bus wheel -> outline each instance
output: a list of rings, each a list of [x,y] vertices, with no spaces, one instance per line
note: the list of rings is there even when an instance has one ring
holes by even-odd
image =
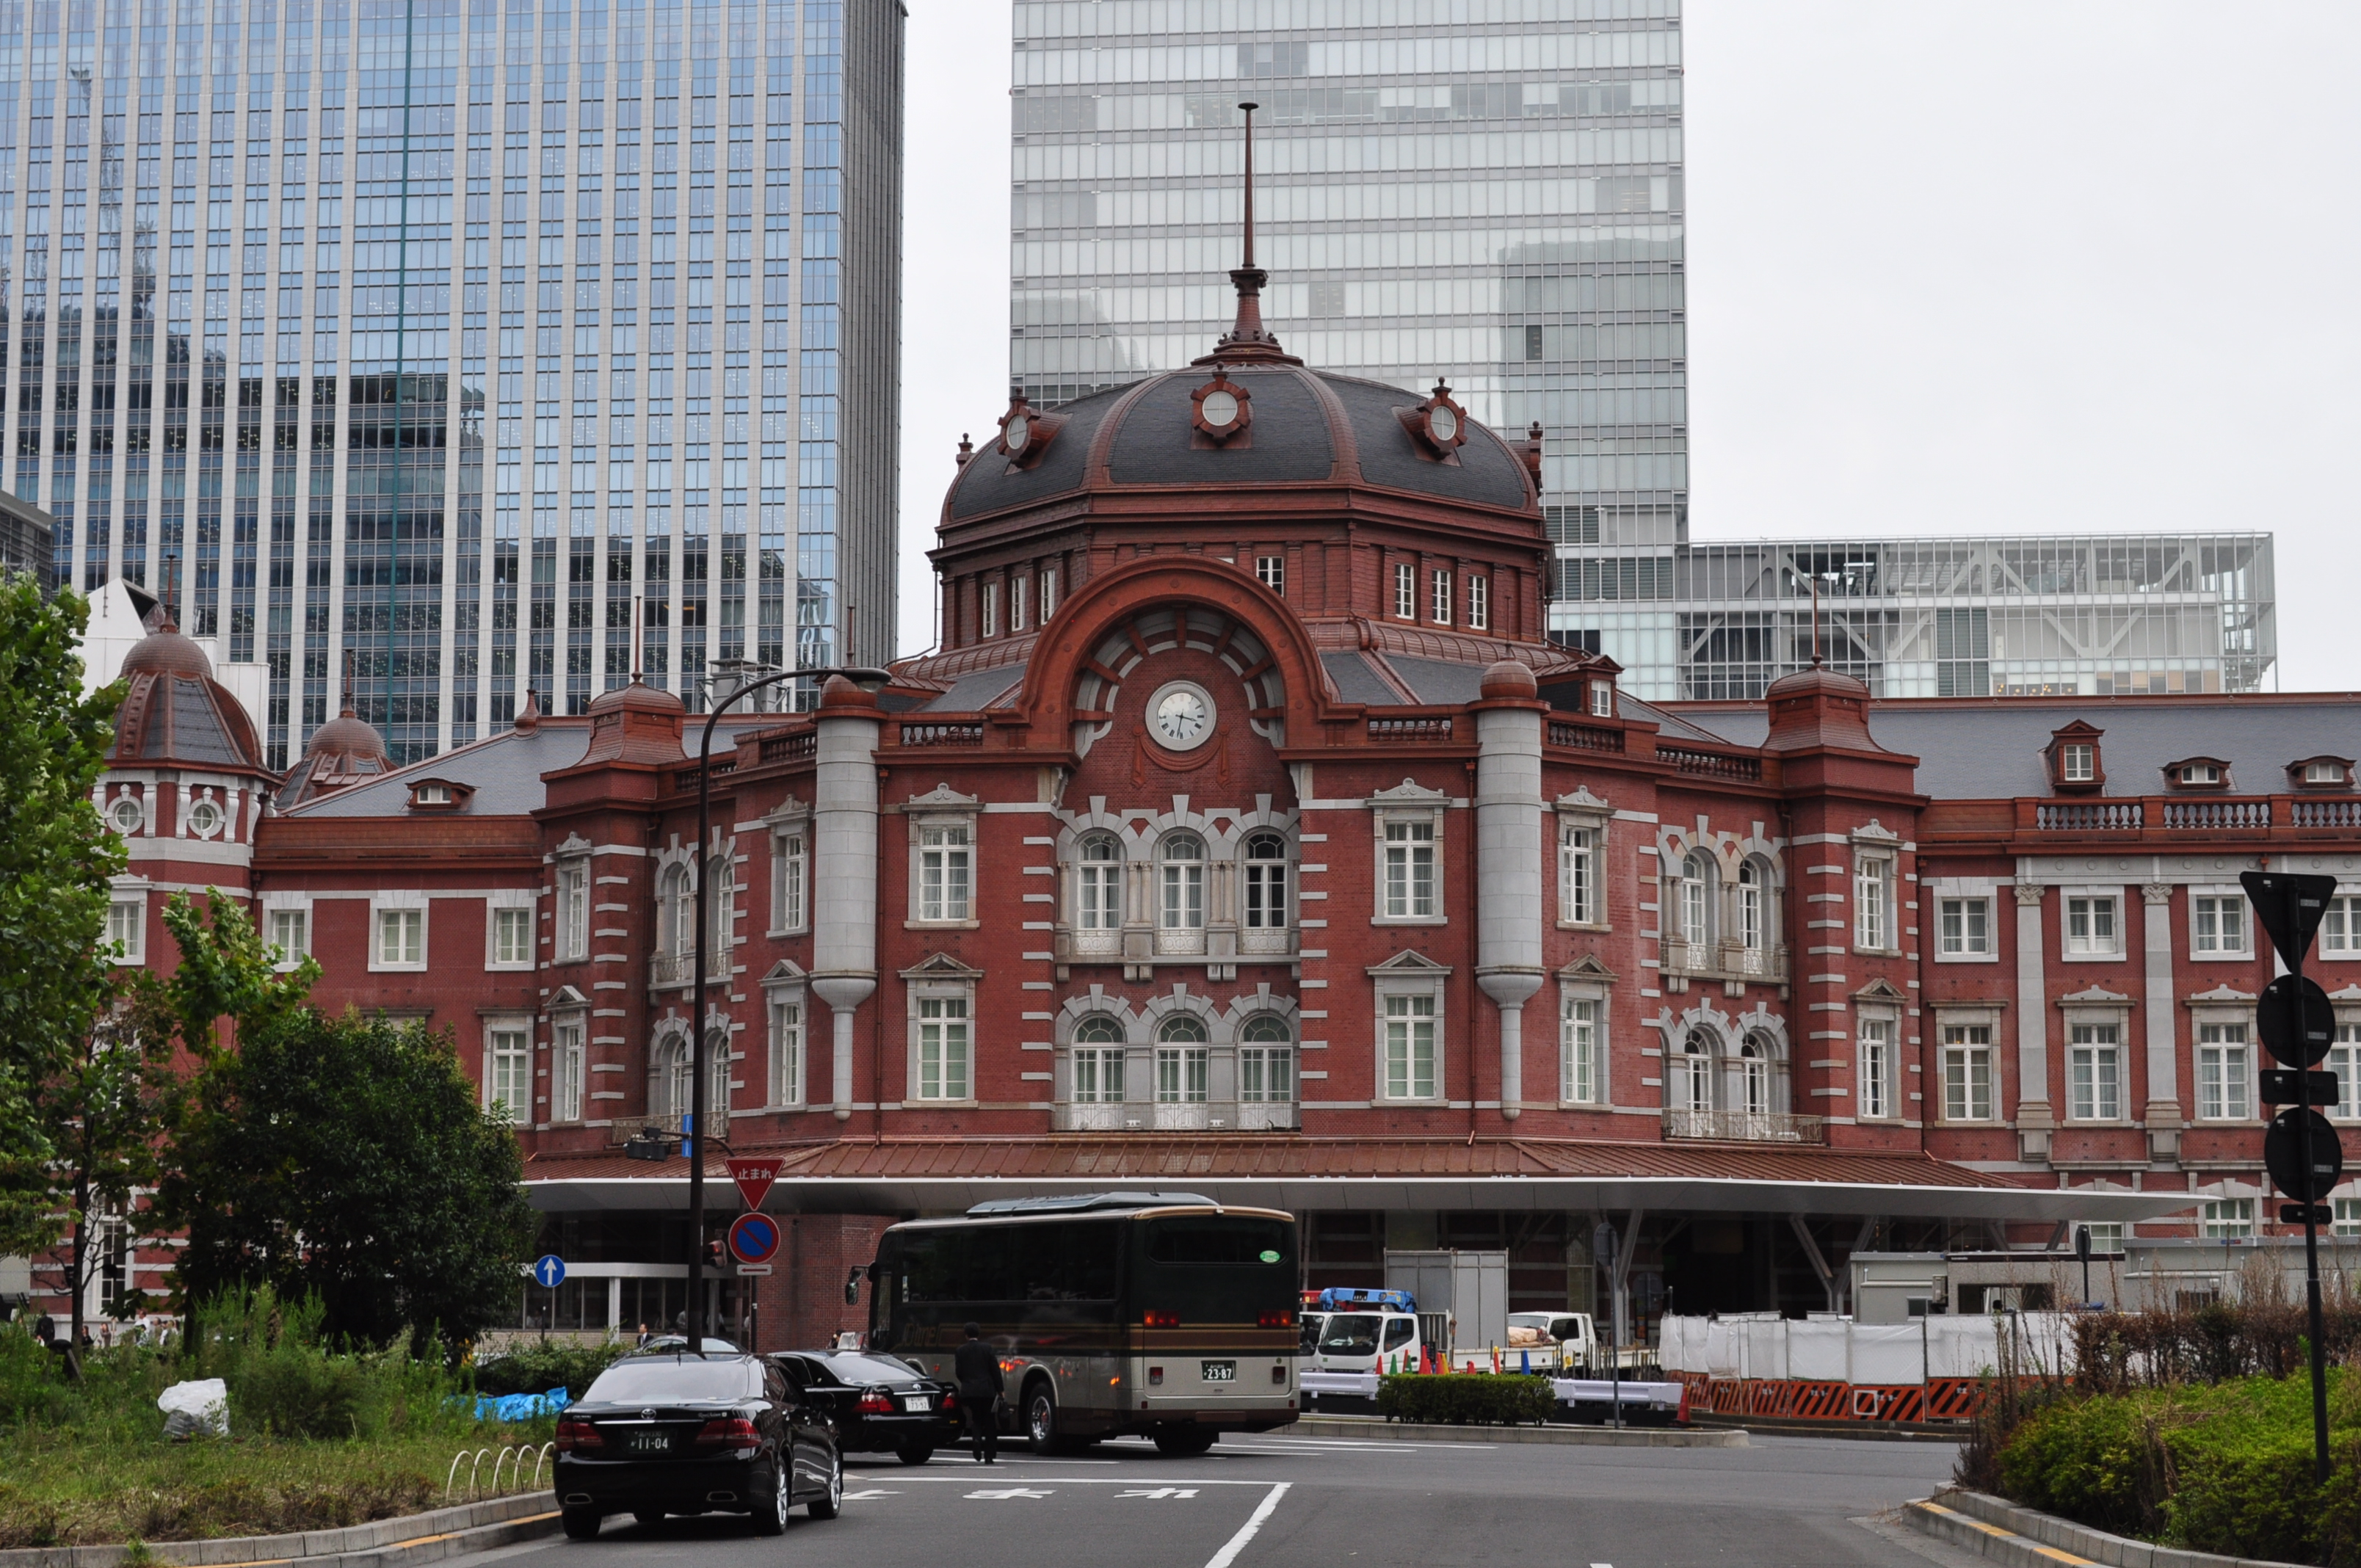
[[[1037,1381],[1027,1393],[1025,1408],[1026,1432],[1030,1451],[1037,1455],[1048,1456],[1062,1452],[1062,1445],[1059,1436],[1055,1399],[1047,1382]]]
[[[1218,1434],[1214,1431],[1197,1428],[1191,1424],[1159,1428],[1152,1436],[1159,1452],[1169,1456],[1191,1457],[1205,1454],[1214,1444]]]

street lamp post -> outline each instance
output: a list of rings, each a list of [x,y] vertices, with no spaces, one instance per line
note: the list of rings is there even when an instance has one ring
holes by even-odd
[[[686,1144],[691,1168],[686,1350],[702,1355],[704,1332],[703,1266],[704,1261],[704,1143],[708,1104],[707,989],[709,957],[709,880],[706,861],[710,827],[710,745],[719,719],[739,699],[762,689],[797,680],[823,680],[839,675],[873,693],[891,683],[890,672],[867,666],[782,670],[746,683],[713,706],[703,727],[699,753],[698,802],[695,855],[697,926],[691,1048],[691,1113]]]

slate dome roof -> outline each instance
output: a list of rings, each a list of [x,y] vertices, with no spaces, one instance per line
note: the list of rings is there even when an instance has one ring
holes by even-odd
[[[1075,494],[1193,487],[1350,484],[1406,492],[1450,503],[1527,512],[1536,500],[1521,453],[1499,434],[1472,420],[1451,464],[1433,457],[1404,423],[1400,412],[1424,403],[1424,397],[1387,384],[1310,369],[1290,360],[1243,356],[1220,364],[1220,373],[1246,390],[1252,421],[1243,436],[1219,446],[1196,436],[1191,393],[1213,378],[1216,367],[1204,361],[1041,411],[1062,422],[1030,467],[1013,464],[995,439],[977,449],[951,485],[942,520],[947,525]]]
[[[119,673],[126,693],[116,714],[115,740],[107,756],[111,766],[173,764],[229,772],[261,773],[261,751],[251,718],[235,696],[214,679],[209,659],[200,647],[168,620],[128,651]]]
[[[118,677],[127,681],[139,674],[170,674],[209,681],[214,674],[208,657],[197,643],[181,632],[169,618],[128,651],[120,668]]]

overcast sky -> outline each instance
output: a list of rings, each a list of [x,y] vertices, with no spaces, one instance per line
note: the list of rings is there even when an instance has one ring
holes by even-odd
[[[1926,0],[1688,0],[1686,14],[1693,536],[2268,530],[2277,534],[2280,684],[2287,689],[2361,689],[2347,636],[2361,576],[2356,426],[2361,400],[2361,5],[1945,4]],[[925,558],[960,433],[985,431],[1006,402],[1008,15],[994,0],[911,0],[904,337],[903,648],[931,641],[933,588]]]

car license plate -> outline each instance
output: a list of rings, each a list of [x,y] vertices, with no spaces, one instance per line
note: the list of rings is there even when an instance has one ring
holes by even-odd
[[[1234,1381],[1235,1376],[1235,1363],[1227,1361],[1206,1361],[1202,1364],[1202,1378],[1205,1382]]]
[[[625,1446],[628,1452],[634,1453],[660,1453],[669,1452],[672,1445],[670,1433],[660,1431],[641,1431],[631,1434]]]
[[[930,1411],[933,1408],[933,1402],[930,1396],[908,1396],[904,1398],[904,1409],[908,1411],[920,1412]]]

